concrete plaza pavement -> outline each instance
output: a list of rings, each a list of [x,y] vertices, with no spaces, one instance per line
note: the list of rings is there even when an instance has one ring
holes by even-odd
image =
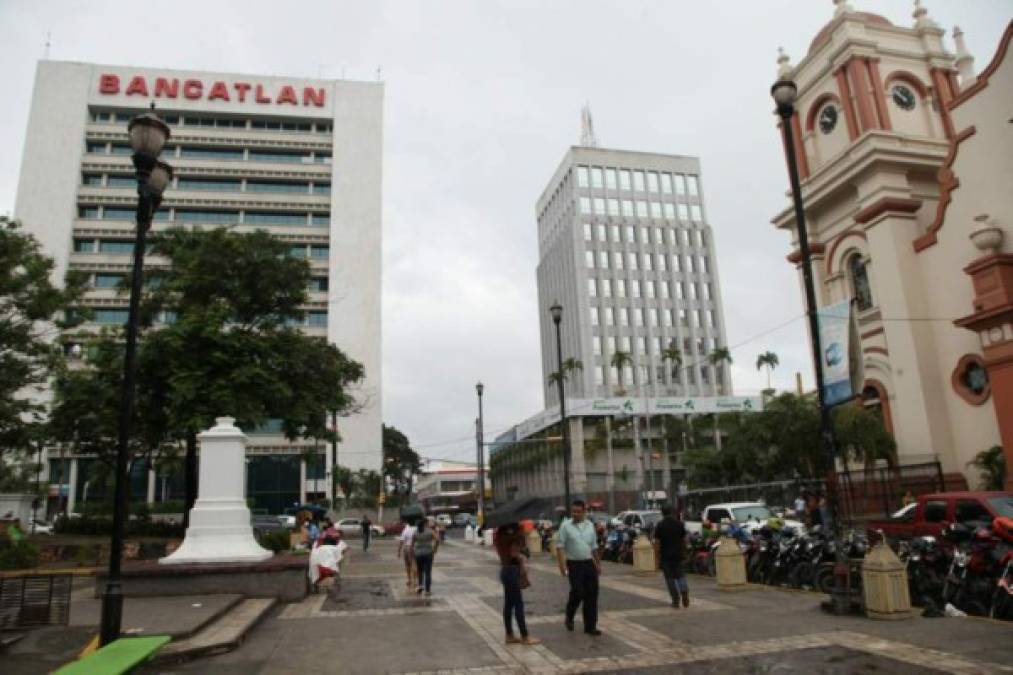
[[[690,576],[691,605],[688,609],[672,609],[660,575],[636,577],[630,567],[606,563],[601,582],[599,626],[605,634],[596,638],[582,634],[578,612],[577,632],[567,632],[561,622],[568,588],[548,554],[534,556],[531,588],[524,592],[530,631],[544,642],[536,647],[504,646],[497,559],[490,550],[452,539],[437,553],[432,598],[419,597],[408,588],[393,538],[375,540],[368,554],[352,539],[350,563],[338,593],[312,596],[298,603],[277,605],[250,633],[236,651],[183,663],[145,666],[144,673],[433,673],[747,673],[764,672],[847,673],[873,671],[896,673],[1013,673],[1013,625],[973,618],[914,618],[901,621],[875,621],[860,617],[832,617],[819,610],[820,595],[758,586],[732,593],[718,591],[712,579]],[[82,583],[76,591],[71,626],[34,631],[0,659],[0,672],[48,673],[71,658],[97,629],[98,602],[87,599],[90,589]],[[184,635],[235,600],[227,596],[191,596],[184,598],[127,598],[124,625],[133,633],[160,632]]]
[[[547,554],[534,557],[532,587],[525,592],[529,630],[544,641],[538,647],[504,646],[498,564],[492,552],[457,539],[442,547],[436,558],[432,598],[420,598],[407,588],[393,540],[378,540],[365,555],[352,541],[352,558],[340,592],[335,597],[311,596],[303,602],[281,606],[253,631],[235,652],[173,666],[150,667],[148,673],[473,673],[645,673],[776,672],[843,673],[877,670],[894,673],[984,673],[1013,672],[1013,625],[972,618],[945,618],[879,622],[860,617],[832,617],[819,610],[819,595],[754,586],[740,593],[719,592],[711,579],[690,576],[692,602],[689,609],[672,609],[660,576],[635,577],[630,567],[607,563],[601,580],[600,625],[605,635],[595,638],[582,634],[578,615],[577,632],[567,632],[561,622],[568,587]]]

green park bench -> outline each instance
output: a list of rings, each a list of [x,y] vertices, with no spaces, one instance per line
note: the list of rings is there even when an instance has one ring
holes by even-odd
[[[170,641],[170,636],[144,636],[118,639],[85,657],[64,666],[56,671],[56,675],[116,675],[129,672],[152,656],[159,648]]]

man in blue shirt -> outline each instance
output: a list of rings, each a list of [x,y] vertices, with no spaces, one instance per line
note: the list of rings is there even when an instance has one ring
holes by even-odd
[[[601,635],[601,631],[596,628],[597,620],[597,604],[599,589],[598,578],[601,572],[600,557],[594,524],[585,519],[585,503],[581,500],[574,500],[571,506],[571,519],[563,521],[559,530],[556,553],[561,575],[568,577],[570,586],[569,598],[566,606],[565,625],[568,631],[573,631],[575,614],[578,606],[582,605],[583,628],[585,633],[595,636]]]

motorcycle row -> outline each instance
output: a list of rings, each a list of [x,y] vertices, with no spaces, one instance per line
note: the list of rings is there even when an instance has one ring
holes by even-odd
[[[998,518],[990,524],[950,524],[937,536],[921,536],[908,541],[889,542],[905,566],[912,604],[924,608],[927,614],[941,615],[943,607],[950,605],[969,614],[1013,621],[1013,530],[1008,519]],[[765,525],[750,532],[732,523],[722,528],[737,543],[745,560],[747,578],[750,582],[812,590],[827,594],[833,589],[837,542],[818,526],[805,533],[790,528]],[[713,577],[716,572],[716,553],[721,544],[717,531],[705,531],[687,536],[686,571]],[[859,597],[862,592],[862,561],[870,547],[867,535],[859,530],[849,530],[841,541],[848,562],[849,593]],[[603,559],[632,565],[636,538],[651,535],[632,528],[620,527],[608,530],[603,543]]]

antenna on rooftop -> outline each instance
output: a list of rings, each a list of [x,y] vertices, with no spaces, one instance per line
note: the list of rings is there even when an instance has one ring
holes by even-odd
[[[378,66],[376,70],[376,81],[379,82],[381,81],[382,73],[382,66]]]
[[[592,116],[590,110],[589,103],[585,102],[581,109],[581,130],[580,145],[586,147],[598,147],[598,142],[594,131]]]
[[[44,48],[44,60],[48,60],[50,58],[51,38],[51,32],[47,31],[46,40]]]

